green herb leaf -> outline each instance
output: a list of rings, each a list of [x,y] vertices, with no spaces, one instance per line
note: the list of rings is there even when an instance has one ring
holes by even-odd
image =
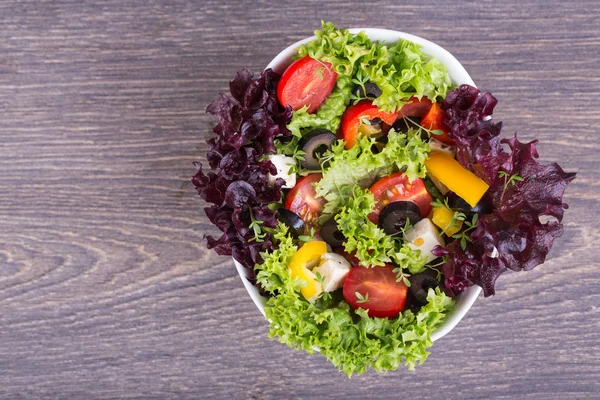
[[[333,299],[330,292],[322,291],[320,295],[321,299],[325,301]]]
[[[322,286],[324,284],[324,280],[326,278],[322,276],[319,271],[316,271],[315,274],[316,279],[318,283]]]
[[[312,228],[311,228],[307,235],[299,235],[298,238],[301,242],[308,242],[314,240],[315,234],[316,232],[314,227]]]
[[[305,161],[305,158],[306,152],[300,149],[296,149],[293,154],[292,157],[296,160],[301,161]]]
[[[514,185],[517,183],[515,182],[520,182],[524,180],[525,179],[517,174],[509,175],[509,173],[501,169],[498,173],[499,178],[504,178],[504,186],[500,197],[501,201],[509,185]]]
[[[250,213],[251,221],[249,228],[253,230],[254,235],[255,236],[250,239],[247,241],[251,242],[255,241],[259,243],[263,243],[265,236],[266,238],[266,234],[263,230],[262,226],[264,223],[264,221],[258,220],[255,219],[252,210],[252,208],[249,208]]]
[[[357,303],[361,304],[369,301],[369,297],[368,293],[365,293],[364,297],[361,293],[360,294],[357,290],[354,295],[358,298]]]

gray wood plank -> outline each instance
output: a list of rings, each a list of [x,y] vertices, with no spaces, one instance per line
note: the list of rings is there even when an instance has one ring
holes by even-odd
[[[311,398],[600,399],[600,285],[597,257],[600,173],[597,99],[600,95],[600,13],[595,1],[466,2],[320,1],[291,2],[243,1],[32,1],[4,0],[0,10],[0,398],[192,398],[239,399]],[[371,373],[349,379],[321,357],[296,352],[266,337],[268,326],[250,301],[230,260],[207,251],[202,238],[205,233],[216,233],[202,212],[202,204],[189,181],[193,160],[203,160],[212,119],[203,111],[242,66],[259,71],[283,48],[317,29],[322,18],[347,27],[380,27],[405,31],[433,40],[456,55],[480,87],[498,96],[497,118],[504,121],[505,135],[517,130],[526,139],[539,138],[542,161],[559,161],[565,169],[579,174],[567,192],[566,234],[557,241],[548,262],[530,273],[503,275],[494,298],[480,300],[453,332],[435,344],[428,362],[412,373],[402,370],[382,375]]]

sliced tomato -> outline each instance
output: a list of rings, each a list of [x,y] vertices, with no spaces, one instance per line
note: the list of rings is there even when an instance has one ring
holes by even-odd
[[[343,285],[343,295],[345,300],[354,308],[361,308],[367,310],[370,317],[377,317],[381,318],[397,316],[402,310],[405,304],[408,288],[402,281],[396,283],[396,273],[393,272],[394,266],[387,265],[382,267],[378,266],[367,268],[361,266],[357,266],[351,269]],[[356,294],[360,293],[360,298]]]
[[[293,62],[284,72],[278,84],[277,93],[279,101],[283,106],[291,105],[294,111],[308,105],[307,113],[312,113],[316,111],[329,95],[335,85],[338,76],[329,62],[319,61],[307,56]]]
[[[423,117],[421,121],[421,126],[427,129],[432,130],[436,130],[444,132],[438,135],[434,134],[431,135],[432,138],[442,143],[450,145],[454,145],[455,141],[448,136],[450,130],[444,122],[445,118],[445,112],[441,107],[439,103],[434,103],[429,110]]]
[[[384,123],[388,125],[392,125],[398,117],[398,113],[380,111],[377,106],[373,105],[372,101],[368,100],[362,100],[356,104],[347,108],[342,116],[341,123],[342,135],[345,142],[345,148],[348,149],[352,148],[356,143],[358,138],[360,126],[364,117],[370,120],[378,118]]]
[[[300,216],[305,223],[305,229],[309,230],[316,225],[317,219],[320,215],[326,200],[322,197],[317,198],[314,186],[315,183],[320,181],[323,175],[319,173],[315,173],[306,176],[299,180],[295,186],[289,192],[285,201],[284,207]]]
[[[402,106],[399,113],[399,117],[422,117],[425,115],[432,105],[432,101],[426,97],[418,98],[414,96],[409,99],[411,102]]]
[[[379,214],[384,207],[390,203],[396,201],[413,201],[419,208],[421,218],[425,218],[430,214],[432,198],[428,192],[422,179],[418,178],[411,182],[402,172],[399,172],[383,178],[376,182],[370,189],[373,194],[376,203],[375,208],[368,218],[374,223],[378,224],[379,218]]]

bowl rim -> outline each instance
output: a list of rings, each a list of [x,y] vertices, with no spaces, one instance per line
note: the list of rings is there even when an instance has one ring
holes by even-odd
[[[476,86],[469,74],[459,61],[449,52],[440,46],[424,38],[411,34],[395,30],[375,28],[352,28],[348,31],[355,34],[364,31],[370,39],[385,42],[394,42],[400,39],[409,40],[422,46],[422,52],[437,59],[446,65],[453,83],[457,85],[464,84]],[[447,315],[442,325],[432,332],[431,340],[436,341],[450,332],[463,318],[470,309],[481,292],[481,287],[474,285],[454,298],[456,302],[454,309]],[[296,49],[301,45],[316,39],[314,35],[298,41],[285,48],[270,61],[266,68],[272,68],[275,72],[282,73],[292,61],[292,56],[296,53]],[[248,271],[237,260],[233,259],[237,271],[245,288],[255,305],[265,317],[264,309],[267,299],[261,296],[257,288],[248,281]]]

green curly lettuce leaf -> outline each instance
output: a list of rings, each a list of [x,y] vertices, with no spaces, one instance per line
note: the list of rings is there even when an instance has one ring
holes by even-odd
[[[297,247],[288,232],[287,226],[280,222],[272,233],[273,242],[278,244],[278,247],[270,253],[263,253],[263,261],[261,265],[255,267],[257,281],[264,290],[270,293],[274,293],[278,291],[294,291],[296,283],[291,279],[291,274],[288,266],[297,250]]]
[[[335,218],[339,229],[346,239],[344,246],[345,251],[356,256],[362,265],[366,267],[379,266],[392,262],[404,270],[408,270],[412,275],[421,272],[425,269],[427,257],[421,254],[420,250],[416,250],[403,243],[398,237],[388,235],[380,228],[369,220],[368,216],[376,206],[373,195],[369,190],[355,186],[351,191],[351,195],[347,196]]]
[[[325,156],[330,165],[323,172],[323,178],[315,187],[317,197],[323,197],[327,200],[322,213],[322,221],[329,219],[339,208],[348,194],[344,195],[341,190],[345,187],[369,187],[380,177],[396,171],[403,171],[411,181],[418,177],[423,178],[426,172],[425,164],[430,148],[429,143],[421,138],[418,131],[410,129],[406,134],[390,130],[388,134],[388,142],[379,153],[374,154],[372,146],[375,142],[374,138],[364,137],[359,138],[356,145],[350,149],[346,150],[343,141],[338,141]]]
[[[371,41],[364,32],[352,34],[346,29],[338,29],[330,22],[322,22],[322,30],[315,31],[317,39],[299,47],[297,58],[307,56],[331,63],[335,71],[341,76],[358,77],[360,81],[369,81],[376,84],[383,92],[374,102],[382,111],[395,111],[408,102],[410,97],[414,96],[420,99],[424,96],[433,101],[443,100],[453,86],[446,66],[438,60],[424,54],[421,50],[421,45],[402,39],[390,46],[383,43]]]
[[[297,349],[302,349],[311,354],[318,350],[340,370],[348,375],[365,373],[370,367],[379,372],[397,369],[403,362],[411,371],[418,364],[422,364],[428,356],[427,348],[432,345],[431,334],[443,321],[448,312],[454,307],[454,301],[438,289],[430,289],[428,296],[428,303],[415,314],[408,309],[395,318],[370,318],[363,309],[353,310],[338,294],[326,300],[320,298],[314,303],[307,302],[301,295],[299,283],[292,279],[287,264],[297,249],[291,238],[285,234],[285,228],[274,235],[280,240],[278,249],[270,253],[262,253],[264,262],[256,266],[258,282],[274,295],[268,299],[265,309],[266,317],[270,324],[269,338],[277,337],[280,342]]]

